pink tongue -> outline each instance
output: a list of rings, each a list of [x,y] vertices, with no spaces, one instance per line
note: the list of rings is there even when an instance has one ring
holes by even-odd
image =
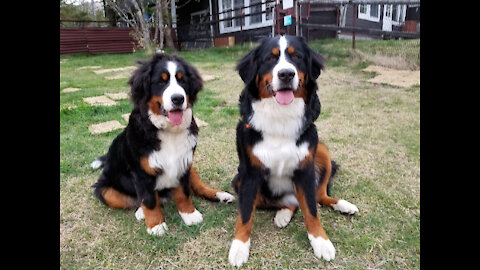
[[[289,90],[285,91],[277,91],[275,95],[275,97],[278,103],[283,105],[287,105],[291,103],[293,101],[294,97],[293,91],[292,90]]]
[[[173,111],[169,111],[168,113],[168,117],[172,125],[180,125],[182,123],[183,111],[177,110]]]

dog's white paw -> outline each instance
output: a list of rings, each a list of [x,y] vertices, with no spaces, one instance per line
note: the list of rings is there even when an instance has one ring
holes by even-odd
[[[179,212],[179,213],[182,218],[184,222],[187,226],[194,225],[202,222],[203,221],[203,217],[201,213],[197,210],[195,208],[194,212],[190,213],[185,213]]]
[[[135,216],[137,220],[141,220],[145,219],[145,217],[142,207],[139,207],[135,213]]]
[[[308,237],[312,246],[316,257],[325,259],[327,261],[333,260],[335,257],[335,249],[333,245],[330,240],[327,239],[327,240],[319,236],[320,237],[313,237],[313,235],[309,234],[308,233]]]
[[[280,228],[286,227],[290,221],[293,215],[293,211],[287,208],[284,208],[277,211],[274,220],[275,225]]]
[[[333,204],[332,207],[335,210],[339,211],[343,213],[354,214],[359,212],[358,207],[353,204],[345,200],[341,199],[339,200],[338,200],[337,204]]]
[[[218,192],[217,191],[216,196],[219,200],[221,203],[230,204],[235,200],[235,197],[229,193],[225,192]]]
[[[234,266],[239,267],[246,262],[247,262],[249,256],[250,242],[250,237],[247,242],[243,242],[235,238],[232,242],[229,253],[228,260],[230,264]]]
[[[161,236],[162,235],[167,231],[168,231],[168,227],[166,223],[164,222],[158,225],[157,225],[150,229],[147,228],[147,233],[151,235]]]

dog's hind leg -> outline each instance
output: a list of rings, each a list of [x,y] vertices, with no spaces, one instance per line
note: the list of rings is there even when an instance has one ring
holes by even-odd
[[[358,212],[358,208],[354,205],[345,200],[340,199],[336,199],[328,196],[327,189],[331,180],[332,172],[332,163],[327,147],[322,143],[318,143],[315,159],[315,170],[317,175],[322,175],[321,171],[323,171],[323,177],[318,185],[316,194],[317,202],[322,205],[331,207],[335,210],[339,211],[343,213],[354,214]]]
[[[209,200],[215,201],[219,201],[223,203],[228,204],[232,203],[235,199],[235,197],[229,193],[218,190],[213,189],[209,187],[203,182],[201,180],[197,172],[193,166],[191,166],[190,171],[190,184],[192,192],[197,196],[201,196]]]

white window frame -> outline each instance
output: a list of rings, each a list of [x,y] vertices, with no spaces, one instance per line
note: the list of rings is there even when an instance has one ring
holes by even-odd
[[[266,20],[266,14],[264,13],[260,15],[262,15],[262,21],[254,24],[250,24],[250,16],[244,17],[244,26],[242,26],[242,30],[247,30],[265,27],[273,25],[273,18]],[[232,27],[224,27],[224,21],[220,21],[219,26],[220,34],[233,32],[240,31],[240,26],[235,26],[232,18]],[[218,0],[218,6],[219,12],[223,12],[223,1],[230,1],[232,9],[234,5],[233,0]],[[244,14],[251,14],[251,8],[243,8]],[[262,0],[262,11],[266,11],[266,6],[265,1],[267,0]],[[250,0],[244,0],[244,6],[250,6]],[[221,13],[223,14],[219,14],[219,20],[223,20],[226,13]],[[230,11],[231,17],[235,17],[234,11]]]
[[[397,9],[396,15],[397,19],[392,16],[392,24],[396,26],[399,26],[403,24],[405,20],[406,16],[406,5],[393,5],[392,12],[393,14],[393,9]],[[398,11],[401,10],[401,13]],[[399,8],[404,7],[401,9]]]
[[[381,5],[378,5],[378,16],[376,17],[371,16],[370,13],[371,9],[371,5],[369,4],[359,4],[357,13],[358,15],[358,19],[361,19],[376,22],[380,22],[380,14],[382,10],[381,9]],[[365,6],[365,13],[360,12],[360,6],[363,5]]]

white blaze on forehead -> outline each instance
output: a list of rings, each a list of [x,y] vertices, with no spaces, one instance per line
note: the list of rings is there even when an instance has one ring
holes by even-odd
[[[184,99],[184,101],[181,107],[182,110],[185,110],[187,106],[186,93],[184,89],[178,84],[175,76],[176,74],[177,68],[177,64],[174,62],[170,61],[168,62],[167,63],[167,69],[169,73],[170,77],[169,84],[167,88],[165,90],[162,97],[163,97],[163,101],[164,109],[168,111],[172,110],[174,109],[174,105],[171,99],[171,97],[175,94],[179,94],[183,95]]]
[[[272,82],[273,90],[275,91],[279,90],[281,83],[280,79],[278,77],[278,72],[283,69],[290,69],[295,72],[295,75],[291,83],[294,91],[298,88],[299,79],[297,70],[295,66],[286,59],[286,56],[287,52],[286,52],[288,45],[287,39],[283,36],[281,36],[279,40],[279,50],[280,54],[278,63],[275,66],[272,72],[273,73],[273,77]]]

